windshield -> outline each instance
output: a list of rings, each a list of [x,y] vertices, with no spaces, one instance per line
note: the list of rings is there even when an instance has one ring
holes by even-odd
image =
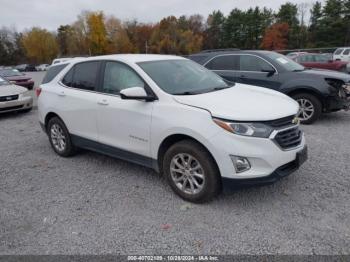
[[[0,78],[0,86],[4,85],[8,85],[9,84],[7,80],[6,80],[1,77]]]
[[[278,53],[270,52],[269,52],[265,54],[267,56],[282,67],[287,71],[302,71],[306,69],[301,65],[295,62],[289,58],[285,56]]]
[[[5,70],[0,70],[0,75],[6,77],[18,76],[22,76],[23,74],[16,69],[3,69]]]
[[[159,60],[161,61],[142,62],[137,64],[157,83],[157,84],[161,89],[170,94],[177,95],[188,95],[204,93],[222,89],[230,87],[225,81],[217,75],[194,62],[187,60]]]

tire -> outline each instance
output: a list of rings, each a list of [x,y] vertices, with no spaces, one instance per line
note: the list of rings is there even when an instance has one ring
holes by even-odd
[[[320,100],[315,96],[307,93],[298,93],[300,94],[293,95],[292,98],[296,100],[299,104],[301,108],[300,109],[299,117],[302,124],[307,124],[305,125],[311,124],[318,120],[322,112],[322,104]],[[305,109],[309,108],[309,110]],[[311,110],[313,110],[312,114]],[[306,117],[304,116],[309,115]]]
[[[170,186],[176,194],[185,200],[196,203],[207,202],[213,198],[218,194],[221,187],[220,178],[220,173],[214,160],[208,151],[200,144],[192,140],[183,140],[171,146],[164,155],[163,164],[163,172]],[[186,187],[180,190],[181,184]],[[177,184],[174,179],[179,179]],[[192,160],[188,159],[192,156]],[[190,164],[186,167],[186,163]],[[201,175],[204,178],[200,178]],[[197,184],[193,182],[195,180]]]
[[[63,157],[68,157],[73,156],[76,152],[76,148],[73,144],[71,140],[71,137],[68,131],[68,130],[62,120],[57,117],[54,117],[49,120],[47,127],[47,133],[52,147],[57,154]],[[64,140],[64,143],[61,141]]]

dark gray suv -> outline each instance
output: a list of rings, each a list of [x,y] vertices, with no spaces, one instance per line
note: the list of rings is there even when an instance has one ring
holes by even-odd
[[[215,72],[228,81],[264,87],[276,90],[286,94],[295,99],[300,105],[300,112],[299,117],[302,123],[306,124],[310,124],[316,121],[322,112],[332,112],[350,108],[350,75],[333,71],[312,69],[306,68],[295,62],[285,56],[275,52],[267,51],[244,51],[238,50],[222,51],[210,50],[189,56],[189,58],[198,63]]]

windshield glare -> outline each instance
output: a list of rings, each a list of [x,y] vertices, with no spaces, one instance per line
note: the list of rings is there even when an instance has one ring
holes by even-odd
[[[7,77],[17,76],[21,76],[23,74],[16,69],[6,69],[4,70],[0,70],[0,75]]]
[[[0,86],[3,85],[8,85],[8,81],[6,80],[1,77],[0,78]]]
[[[302,71],[306,69],[301,65],[295,62],[289,58],[285,56],[278,53],[270,52],[266,54],[268,57],[272,59],[287,71]]]
[[[170,94],[176,95],[197,94],[209,92],[219,89],[229,87],[225,81],[214,73],[195,63],[189,60],[159,60],[161,61],[142,62],[137,64],[157,83],[157,84],[162,90]]]

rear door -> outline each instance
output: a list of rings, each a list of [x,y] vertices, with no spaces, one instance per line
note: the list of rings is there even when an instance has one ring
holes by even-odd
[[[237,78],[237,72],[239,68],[238,55],[219,55],[210,60],[209,62],[205,64],[205,67],[213,71],[225,79],[232,82],[236,82]]]
[[[101,63],[100,61],[90,61],[76,64],[64,77],[61,82],[61,84],[64,88],[59,91],[58,96],[60,97],[59,114],[63,119],[71,134],[90,140],[97,141],[98,136],[96,120],[97,116],[97,98],[96,93],[98,82]]]
[[[350,62],[350,48],[346,48],[348,49],[345,49],[341,56],[341,60],[346,62]]]
[[[243,55],[239,55],[239,71],[237,74],[236,81],[240,83],[258,86],[269,88],[277,90],[280,88],[281,84],[279,81],[279,76],[277,70],[273,66],[273,65],[260,57],[255,55],[245,54],[241,54]],[[266,71],[272,71],[269,73]],[[275,73],[271,73],[273,71]]]

